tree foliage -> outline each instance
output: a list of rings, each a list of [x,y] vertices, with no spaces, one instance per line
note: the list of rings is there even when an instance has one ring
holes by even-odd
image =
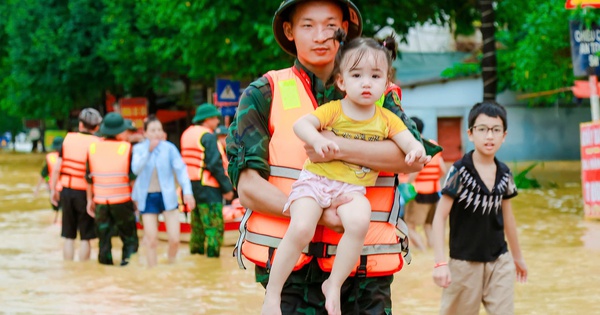
[[[498,83],[498,91],[509,90],[532,93],[559,90],[573,85],[573,75],[570,52],[569,27],[569,20],[581,20],[589,24],[600,21],[598,13],[593,10],[584,11],[580,10],[569,11],[564,8],[565,0],[548,0],[532,1],[505,0],[497,1],[495,6],[496,20],[497,61]],[[461,21],[455,31],[469,33],[468,23],[472,24],[480,19],[480,14],[471,14],[472,10],[466,8],[474,5],[473,0],[459,4],[467,14],[453,16],[453,21]],[[553,104],[557,101],[570,101],[572,97],[572,92],[561,92],[529,99],[530,106],[548,106]],[[451,77],[473,73],[474,64],[461,64],[445,71],[444,75]],[[460,12],[458,9],[450,12]]]
[[[118,95],[142,96],[166,92],[174,80],[183,80],[189,93],[190,84],[197,83],[212,86],[216,77],[246,80],[253,79],[270,69],[288,66],[293,59],[278,47],[272,34],[271,21],[280,1],[264,0],[197,1],[137,0],[0,0],[0,108],[20,117],[41,118],[48,117],[63,118],[74,108],[101,105],[104,93],[108,90]],[[496,1],[497,39],[503,46],[498,52],[499,89],[511,88],[520,91],[542,91],[571,85],[573,79],[568,52],[568,13],[563,8],[564,0],[517,1],[517,0]],[[451,23],[458,33],[471,33],[480,17],[476,5],[478,0],[406,1],[380,0],[375,6],[372,1],[355,0],[364,20],[364,36],[371,36],[386,25],[392,26],[402,37],[415,23],[431,22],[437,24]],[[567,96],[558,94],[542,100],[550,102],[553,98]]]

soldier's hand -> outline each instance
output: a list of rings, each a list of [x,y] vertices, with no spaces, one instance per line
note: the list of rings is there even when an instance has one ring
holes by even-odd
[[[342,222],[337,213],[337,208],[342,205],[352,201],[352,197],[348,196],[340,196],[332,201],[331,207],[324,209],[318,224],[326,227],[338,233],[343,233],[344,229],[342,223]]]
[[[232,191],[225,193],[222,195],[225,200],[230,201],[233,199],[234,195],[233,191]]]
[[[54,190],[51,190],[50,197],[51,204],[55,206],[56,207],[58,207],[59,198],[59,194],[58,191]]]

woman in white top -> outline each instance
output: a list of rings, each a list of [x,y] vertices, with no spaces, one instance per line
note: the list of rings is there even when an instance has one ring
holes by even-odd
[[[183,198],[186,205],[190,208],[195,208],[195,201],[193,197],[191,186],[186,167],[177,148],[173,143],[166,141],[161,122],[151,114],[144,123],[144,132],[146,139],[133,147],[132,168],[137,177],[133,190],[132,197],[136,203],[141,215],[144,229],[144,242],[146,246],[147,266],[151,267],[157,264],[157,255],[156,250],[158,242],[158,215],[162,213],[164,217],[169,241],[168,252],[169,263],[173,263],[176,257],[180,240],[180,225],[178,207],[178,199],[174,176],[175,174],[184,194]]]

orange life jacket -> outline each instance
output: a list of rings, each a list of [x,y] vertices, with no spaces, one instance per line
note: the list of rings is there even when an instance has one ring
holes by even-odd
[[[271,168],[269,182],[288,195],[307,157],[303,149],[303,143],[294,133],[292,127],[298,118],[315,110],[317,103],[310,92],[310,83],[305,80],[296,68],[292,67],[284,70],[272,71],[266,74],[271,86],[273,97],[269,123],[271,138],[269,145],[269,164]],[[352,274],[372,276],[392,275],[403,267],[402,251],[407,251],[407,242],[402,241],[396,234],[395,222],[398,217],[398,206],[395,186],[396,182],[394,174],[381,172],[375,187],[368,187],[366,196],[371,201],[372,211],[371,222],[365,240],[361,257],[356,263],[356,267]],[[239,265],[243,267],[240,253],[256,265],[269,268],[274,254],[289,225],[289,219],[279,218],[247,210],[240,226],[240,236],[236,248]],[[330,273],[337,246],[342,234],[336,233],[322,226],[318,226],[310,245],[304,250],[293,270],[299,270],[316,256],[322,270]]]
[[[205,150],[200,140],[205,133],[212,133],[212,131],[204,126],[194,125],[187,128],[182,135],[180,143],[181,147],[181,153],[183,160],[187,166],[188,175],[192,181],[196,180],[200,180],[203,186],[213,187],[216,188],[220,187],[218,182],[211,172],[205,168]],[[224,152],[221,148],[218,148],[223,160]],[[219,147],[218,142],[217,145]]]
[[[52,181],[52,178],[54,169],[59,156],[58,152],[51,152],[46,155],[46,164],[48,168],[49,179],[48,181],[51,185]],[[62,185],[60,181],[57,181],[56,186],[56,191],[62,191]]]
[[[424,167],[418,174],[415,179],[414,186],[417,193],[422,194],[432,194],[441,191],[440,179],[441,175],[440,154],[435,154],[432,158],[430,162],[424,166]],[[430,140],[429,141],[437,145],[436,141]]]
[[[229,176],[227,172],[229,163],[227,156],[226,151],[222,144],[218,141],[217,140],[217,144],[219,152],[220,152],[224,171],[225,171],[225,175]]]
[[[67,134],[64,140],[62,148],[62,161],[60,173],[60,179],[62,186],[68,188],[76,190],[86,190],[87,186],[87,183],[85,179],[86,166],[85,166],[88,150],[91,143],[97,142],[101,139],[95,135],[73,132]]]
[[[400,100],[402,97],[402,92],[401,88],[397,85],[393,83],[390,83],[386,89],[384,93],[381,97],[376,103],[377,106],[383,107],[385,100],[386,96],[390,93],[395,91],[398,96]]]
[[[106,140],[96,143],[92,143],[89,148],[88,159],[89,166],[92,183],[93,201],[97,204],[119,204],[131,201],[131,189],[129,176],[131,156],[131,143],[124,141]]]

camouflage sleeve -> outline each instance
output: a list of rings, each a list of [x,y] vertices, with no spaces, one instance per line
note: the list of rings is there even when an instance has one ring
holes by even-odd
[[[420,134],[416,127],[416,125],[408,115],[404,112],[402,107],[400,98],[398,94],[395,90],[391,90],[385,97],[383,107],[393,112],[402,119],[402,120],[412,134],[418,141],[422,142],[424,147],[427,154],[433,156],[438,153],[442,151],[442,146],[436,145],[425,139],[422,139]]]
[[[44,162],[44,164],[40,173],[40,176],[47,179],[49,176],[49,171],[48,166],[46,162]]]
[[[264,179],[268,178],[270,170],[268,163],[270,134],[269,129],[269,119],[272,93],[267,77],[262,77],[249,85],[243,93],[238,106],[237,112],[229,128],[229,132],[226,141],[226,149],[229,161],[228,173],[234,186],[237,187],[239,176],[242,170],[249,168],[257,170]]]
[[[215,135],[210,133],[205,133],[200,140],[201,145],[205,148],[204,157],[205,167],[213,176],[217,181],[219,185],[220,189],[222,193],[226,193],[232,190],[232,185],[223,168],[223,162],[218,147],[217,143],[217,139]]]

